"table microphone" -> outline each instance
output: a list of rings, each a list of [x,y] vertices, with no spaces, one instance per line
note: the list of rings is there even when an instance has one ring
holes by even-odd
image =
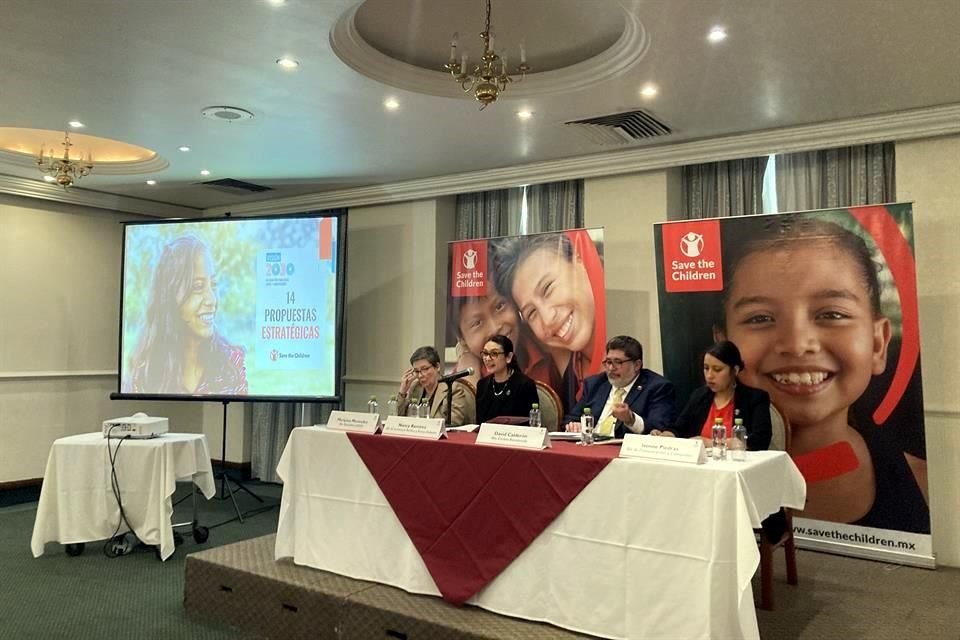
[[[448,374],[439,378],[439,382],[450,383],[459,379],[472,375],[474,372],[474,367],[468,367],[466,369]]]

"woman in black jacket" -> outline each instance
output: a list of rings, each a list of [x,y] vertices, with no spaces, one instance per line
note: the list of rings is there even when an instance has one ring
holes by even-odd
[[[729,341],[722,341],[713,345],[704,355],[703,371],[706,385],[694,391],[685,407],[672,426],[663,429],[659,435],[683,437],[701,436],[710,439],[715,418],[722,418],[728,430],[727,437],[731,439],[734,417],[742,418],[747,431],[747,450],[765,450],[769,448],[772,433],[769,396],[766,392],[746,385],[737,381],[737,376],[744,366],[739,350],[735,344]]]
[[[520,371],[517,365],[512,341],[504,335],[494,335],[488,339],[483,348],[482,355],[485,371],[489,374],[479,380],[477,387],[476,417],[479,424],[500,416],[528,417],[533,404],[539,402],[535,382]]]

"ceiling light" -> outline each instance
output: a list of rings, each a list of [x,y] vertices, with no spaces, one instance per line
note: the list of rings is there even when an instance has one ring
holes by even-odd
[[[157,184],[157,181],[152,179],[146,181],[146,184],[152,186]]]
[[[522,110],[517,112],[516,116],[522,120],[527,120],[531,118],[533,114],[530,110]]]
[[[53,176],[49,175],[43,175],[43,180],[47,182],[55,182],[56,179]]]
[[[640,95],[645,98],[650,98],[655,97],[658,93],[658,88],[654,85],[648,83],[641,88]]]
[[[192,149],[188,146],[184,145],[179,147],[178,146],[178,150],[182,152],[188,152]]]
[[[85,126],[82,122],[74,120],[67,123],[72,128],[82,128]]]
[[[70,147],[74,146],[69,137],[69,132],[64,132],[64,141],[60,144],[64,147],[63,158],[55,158],[52,149],[45,158],[42,145],[36,164],[38,169],[53,181],[66,189],[82,178],[90,174],[94,166],[92,160],[92,155],[89,151],[85,160],[82,156],[77,159],[70,159]]]
[[[276,64],[282,68],[286,70],[293,70],[298,68],[300,64],[297,60],[287,57],[282,57],[276,60]]]
[[[726,29],[720,26],[715,26],[711,28],[711,29],[707,37],[709,41],[713,43],[717,43],[722,41],[726,39],[727,35]]]
[[[203,176],[209,176],[211,171],[204,169],[200,171],[200,174]]]
[[[394,98],[388,98],[384,103],[384,107],[389,110],[395,110],[399,108],[399,102]]]
[[[268,0],[269,4],[276,7],[282,6],[286,4],[286,0]]]
[[[522,81],[531,68],[526,61],[526,52],[523,43],[519,47],[520,63],[514,72],[519,75],[518,79],[508,74],[507,54],[505,48],[499,56],[494,46],[494,36],[491,32],[491,1],[486,0],[486,14],[485,29],[480,35],[483,42],[483,50],[480,61],[471,68],[467,64],[468,55],[465,53],[457,60],[457,33],[455,32],[451,41],[449,61],[443,66],[461,86],[464,92],[473,92],[475,99],[481,103],[481,110],[497,100],[499,94],[506,91],[509,83]]]

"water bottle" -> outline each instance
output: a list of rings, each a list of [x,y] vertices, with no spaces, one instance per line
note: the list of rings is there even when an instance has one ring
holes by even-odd
[[[417,418],[430,418],[430,404],[427,398],[422,398],[417,407]]]
[[[594,442],[594,419],[590,408],[584,408],[582,417],[581,418],[581,431],[580,444],[586,446],[592,445]]]
[[[531,405],[531,409],[529,413],[529,426],[533,428],[539,428],[542,426],[541,417],[540,407],[538,403],[534,403]]]
[[[724,460],[726,457],[726,435],[727,431],[722,419],[718,417],[715,419],[712,431],[712,457],[716,460]]]
[[[398,404],[396,395],[391,395],[388,400],[387,407],[387,416],[396,416],[398,413]]]
[[[735,461],[744,461],[746,458],[747,442],[747,431],[742,418],[735,418],[731,441],[729,445],[731,452],[731,458]]]
[[[375,395],[371,395],[369,400],[367,404],[368,406],[368,413],[375,414],[379,414],[379,408],[377,400]]]

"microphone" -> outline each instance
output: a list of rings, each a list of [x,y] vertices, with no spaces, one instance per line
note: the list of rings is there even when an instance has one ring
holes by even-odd
[[[439,382],[450,383],[459,379],[472,375],[474,372],[474,367],[469,367],[463,370],[454,372],[446,375],[439,378]]]

